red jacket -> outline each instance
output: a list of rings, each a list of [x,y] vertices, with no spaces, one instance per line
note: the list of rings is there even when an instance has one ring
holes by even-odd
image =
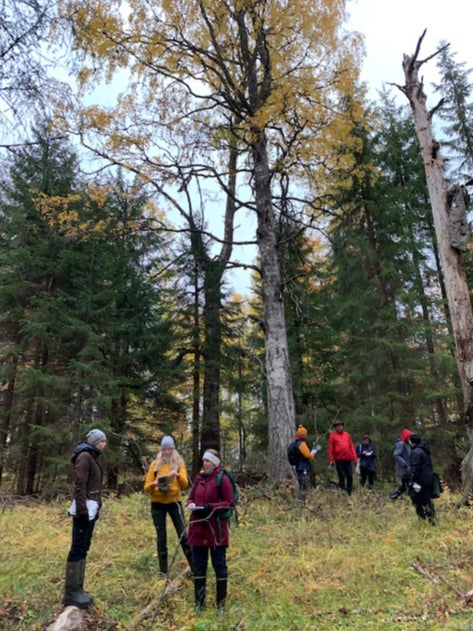
[[[356,451],[349,433],[345,431],[342,432],[334,431],[329,435],[328,450],[328,459],[329,463],[343,460],[357,462],[358,458],[357,459]]]
[[[229,546],[228,520],[218,519],[219,508],[225,510],[232,506],[234,502],[233,486],[228,477],[224,474],[221,481],[220,491],[217,485],[217,475],[222,467],[217,467],[208,474],[199,473],[196,478],[188,497],[188,503],[193,502],[199,506],[208,506],[207,511],[192,511],[189,524],[188,541],[189,546],[201,546],[206,547]]]

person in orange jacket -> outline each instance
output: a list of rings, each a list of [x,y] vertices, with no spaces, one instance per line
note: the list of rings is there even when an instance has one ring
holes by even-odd
[[[311,467],[310,462],[314,460],[317,452],[317,448],[310,450],[306,442],[308,431],[303,425],[299,425],[295,437],[296,444],[298,447],[300,454],[299,460],[295,466],[297,475],[299,488],[298,495],[298,500],[305,501],[306,494],[309,488]]]
[[[166,516],[170,516],[183,551],[192,572],[193,568],[191,549],[187,541],[186,525],[182,507],[182,497],[181,492],[188,487],[188,477],[184,461],[176,449],[174,439],[168,435],[162,438],[160,448],[155,460],[150,465],[144,483],[144,493],[150,495],[151,514],[157,537],[157,549],[160,572],[164,576],[168,574],[168,560]]]
[[[328,456],[329,466],[336,466],[339,483],[337,486],[351,495],[353,486],[353,472],[352,463],[358,460],[355,448],[350,435],[344,428],[344,424],[341,420],[337,419],[333,422],[333,430],[329,436],[328,449]]]

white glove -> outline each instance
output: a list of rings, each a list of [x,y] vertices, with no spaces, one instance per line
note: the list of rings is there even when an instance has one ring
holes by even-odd
[[[310,453],[313,455],[316,455],[318,451],[318,448],[313,448]]]
[[[420,485],[417,483],[413,483],[412,486],[413,490],[417,493],[421,490],[421,485]]]

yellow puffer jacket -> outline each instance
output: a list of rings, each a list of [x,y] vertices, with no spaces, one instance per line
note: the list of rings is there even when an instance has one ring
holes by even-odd
[[[168,491],[164,492],[160,491],[158,486],[151,486],[158,476],[165,476],[172,470],[168,462],[163,462],[159,470],[155,472],[155,465],[156,461],[153,461],[148,470],[144,484],[144,492],[150,495],[151,502],[170,503],[182,500],[181,491],[189,486],[188,478],[185,465],[182,460],[178,470],[179,476],[169,478]]]

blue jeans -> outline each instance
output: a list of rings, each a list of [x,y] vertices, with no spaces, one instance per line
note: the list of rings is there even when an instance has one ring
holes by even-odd
[[[90,546],[96,519],[92,520],[87,523],[84,523],[73,516],[72,537],[72,541],[67,560],[69,562],[75,562],[86,558]]]
[[[310,471],[306,469],[296,469],[298,480],[299,490],[298,495],[298,499],[303,501],[309,488],[310,478]]]
[[[192,551],[192,556],[193,560],[195,577],[202,578],[206,576],[208,563],[208,555],[210,550],[211,561],[217,578],[227,578],[228,573],[226,561],[226,547],[224,546],[209,547],[199,546],[193,546]]]

